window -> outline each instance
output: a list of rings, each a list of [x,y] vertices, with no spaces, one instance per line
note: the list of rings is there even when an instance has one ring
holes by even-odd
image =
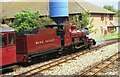
[[[10,34],[9,35],[9,43],[10,45],[14,45],[14,34],[12,33]]]
[[[104,15],[101,15],[101,21],[104,21]]]
[[[79,20],[82,20],[82,15],[80,15],[79,18]]]
[[[0,47],[5,47],[7,44],[7,35],[5,34],[0,34]]]
[[[109,20],[113,20],[113,15],[109,15]]]

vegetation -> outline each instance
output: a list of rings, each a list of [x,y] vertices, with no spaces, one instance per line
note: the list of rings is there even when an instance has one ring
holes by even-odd
[[[111,33],[106,35],[98,35],[100,36],[96,37],[96,40],[100,41],[105,40],[113,39],[116,38],[120,38],[120,33],[119,33],[113,32],[115,33]]]
[[[2,23],[2,19],[0,17],[0,26]]]
[[[120,11],[119,9],[116,13],[116,16],[120,17]]]
[[[116,16],[120,17],[120,10],[116,10],[113,6],[107,5],[105,5],[102,7],[108,10],[116,13]]]
[[[1,17],[0,20],[0,24],[1,24],[3,19]]]
[[[93,22],[94,20],[95,19],[90,19],[90,15],[89,11],[85,11],[81,13],[82,14],[76,15],[73,17],[72,25],[75,25],[73,24],[78,25],[76,26],[80,29],[82,24],[84,24],[86,28],[87,27],[88,28],[90,32],[96,32],[96,29],[93,30],[94,26]],[[80,17],[80,16],[82,16],[81,20]]]
[[[110,11],[115,12],[116,12],[116,8],[115,10],[114,7],[109,5],[105,5],[102,7]]]
[[[51,18],[47,17],[43,17],[42,19],[41,17],[39,22],[42,24],[39,24],[43,26],[47,25],[51,25],[56,24]]]
[[[44,25],[50,24],[54,22],[49,18],[47,17],[42,18],[38,17],[40,16],[40,14],[37,10],[37,12],[35,12],[29,9],[24,9],[26,10],[22,10],[22,12],[16,14],[15,17],[15,22],[12,23],[11,21],[9,24],[9,26],[13,28],[17,31],[26,30],[30,30],[37,27],[41,27],[44,28]]]
[[[32,12],[31,10],[27,9],[25,10],[21,11],[23,12],[18,13],[15,15],[15,19],[16,21],[12,23],[9,24],[10,27],[12,27],[17,31],[29,29],[32,29],[38,27],[40,25],[39,20],[39,16],[40,16],[39,12]]]
[[[72,18],[72,22],[69,24],[73,25],[77,25],[78,28],[81,28],[81,23],[79,19],[79,16],[81,15],[76,15]]]

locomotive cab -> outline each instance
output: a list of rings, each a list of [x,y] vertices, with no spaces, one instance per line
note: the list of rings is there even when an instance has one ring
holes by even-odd
[[[60,37],[61,39],[61,46],[65,46],[65,47],[70,45],[71,43],[70,29],[70,26],[66,25],[47,25],[44,27],[49,28],[56,28],[56,35]]]
[[[14,63],[16,63],[16,50],[15,37],[15,33],[13,29],[9,27],[5,27],[1,26],[0,29],[0,63],[1,61],[0,66],[1,67],[13,64]]]
[[[56,32],[57,36],[64,36],[66,34],[65,31],[64,25],[47,25],[44,27],[49,28],[56,28],[57,29]]]

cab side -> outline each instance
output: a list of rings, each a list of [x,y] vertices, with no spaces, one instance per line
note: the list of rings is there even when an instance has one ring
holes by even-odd
[[[13,30],[10,28],[1,28],[2,30],[0,32],[0,67],[1,67],[13,64],[14,63],[16,63],[16,47],[15,38],[15,34],[14,30]]]

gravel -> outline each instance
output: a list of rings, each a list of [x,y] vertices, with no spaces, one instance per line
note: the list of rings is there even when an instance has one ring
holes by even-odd
[[[43,75],[74,75],[78,73],[80,73],[86,69],[86,68],[90,68],[91,65],[92,67],[92,65],[97,63],[111,56],[117,52],[118,52],[118,43],[117,43],[110,45],[102,48],[96,51],[96,50],[91,53],[88,53],[79,57],[76,58],[76,60],[72,60],[68,62],[61,64],[48,70],[42,72]],[[27,67],[22,67],[17,69],[13,72],[5,74],[6,75],[16,75],[24,72],[29,70],[43,65],[47,63],[52,62],[50,61],[47,62],[35,64]]]
[[[48,61],[46,62],[40,63],[31,65],[27,67],[21,67],[12,72],[4,74],[5,75],[17,75],[30,70],[38,67],[48,63],[52,61]]]
[[[118,75],[118,70],[119,72],[118,67],[118,61],[116,61],[114,65],[110,65],[108,69],[107,67],[106,71],[105,69],[104,72],[97,74],[100,75]]]
[[[102,48],[94,52],[86,54],[76,58],[76,60],[72,60],[67,63],[62,64],[58,66],[54,67],[50,70],[44,71],[41,73],[44,75],[76,75],[77,73],[81,73],[83,71],[87,68],[87,69],[91,67],[90,66],[94,65],[94,64],[98,63],[103,60],[110,57],[111,56],[117,52],[118,52],[118,43],[114,44],[113,44]]]

